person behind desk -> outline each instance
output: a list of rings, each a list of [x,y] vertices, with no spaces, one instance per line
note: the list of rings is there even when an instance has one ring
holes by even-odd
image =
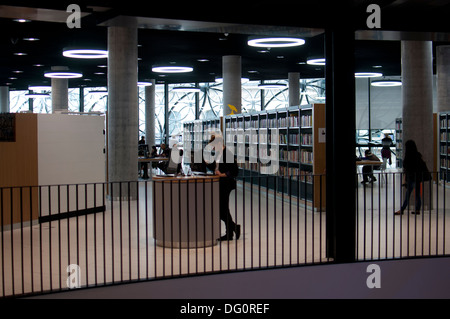
[[[236,178],[238,174],[238,168],[236,160],[233,153],[227,149],[223,142],[223,137],[213,135],[211,138],[210,143],[214,142],[217,148],[218,147],[222,146],[222,152],[219,152],[216,157],[216,163],[215,174],[220,177],[219,184],[220,194],[219,192],[220,219],[225,223],[226,229],[226,233],[217,240],[221,241],[233,240],[233,232],[236,236],[236,240],[240,238],[241,231],[241,227],[234,222],[229,209],[229,197],[232,190],[236,189]]]
[[[373,170],[376,169],[380,169],[380,166],[366,165],[364,165],[362,169],[363,175],[363,181],[360,183],[364,184],[368,182],[369,182],[369,177],[371,183],[377,180],[373,174]],[[362,160],[373,161],[380,161],[380,159],[374,154],[369,150],[365,150],[365,157],[362,158]]]
[[[384,138],[382,140],[382,151],[381,149],[382,160],[387,159],[389,163],[389,165],[392,165],[391,154],[392,153],[390,148],[393,146],[393,142],[391,138],[390,139],[389,134],[386,133]]]

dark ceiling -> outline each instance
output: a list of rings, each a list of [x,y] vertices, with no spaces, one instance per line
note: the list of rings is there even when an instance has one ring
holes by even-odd
[[[64,66],[83,72],[83,79],[69,81],[69,86],[107,86],[107,68],[98,67],[107,64],[106,59],[88,60],[63,57],[62,51],[64,47],[78,46],[107,48],[107,29],[109,25],[137,22],[138,32],[139,80],[155,79],[159,82],[175,83],[186,82],[209,82],[221,76],[223,55],[236,54],[242,56],[242,76],[255,80],[286,79],[289,72],[299,72],[302,78],[324,78],[324,67],[305,65],[308,57],[324,57],[324,29],[348,26],[356,30],[355,71],[380,71],[386,76],[397,76],[401,74],[400,40],[433,40],[434,48],[438,45],[450,44],[450,27],[447,21],[450,11],[450,0],[433,1],[403,0],[369,1],[305,1],[289,2],[285,1],[236,2],[217,3],[213,2],[197,4],[169,2],[166,6],[162,0],[157,7],[152,3],[135,3],[128,1],[118,4],[105,1],[62,1],[54,3],[43,1],[16,1],[0,3],[0,85],[8,85],[12,89],[27,89],[28,85],[49,85],[50,81],[42,75],[53,66]],[[253,35],[280,35],[299,36],[307,40],[304,46],[291,48],[273,48],[265,52],[247,45],[248,37]],[[194,73],[161,77],[151,71],[152,64],[174,63],[194,66]],[[382,29],[370,31],[365,24],[368,14],[366,10],[370,3],[378,3],[381,8]],[[81,28],[69,29],[65,22],[69,14],[66,10],[69,3],[79,3],[83,13]],[[15,17],[29,19],[26,23],[14,22]],[[37,38],[39,41],[27,41],[26,38]],[[19,57],[18,52],[27,53]],[[383,66],[375,70],[373,66]]]

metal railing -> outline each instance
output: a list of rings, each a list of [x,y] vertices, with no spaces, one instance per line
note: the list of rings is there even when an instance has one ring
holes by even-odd
[[[92,287],[156,279],[236,271],[318,264],[333,262],[327,255],[326,211],[324,194],[325,176],[302,176],[288,178],[273,176],[250,176],[239,179],[236,190],[230,193],[229,209],[234,221],[241,226],[241,237],[226,241],[215,241],[225,233],[225,226],[219,217],[217,184],[201,178],[190,184],[183,179],[171,181],[161,186],[154,180],[134,182],[0,188],[0,220],[2,227],[0,238],[0,297],[31,295],[61,291],[79,287]],[[424,256],[449,255],[448,235],[450,227],[446,209],[447,190],[445,184],[431,182],[427,187],[432,189],[430,200],[425,200],[421,215],[394,215],[402,197],[400,173],[377,174],[378,182],[366,185],[356,184],[357,202],[356,252],[357,260],[369,260]]]

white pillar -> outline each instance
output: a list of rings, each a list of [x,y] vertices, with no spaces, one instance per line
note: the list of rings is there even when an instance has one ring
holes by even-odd
[[[9,87],[7,86],[0,86],[0,113],[8,113],[10,112],[9,101]]]
[[[152,86],[145,86],[145,127],[146,141],[149,147],[155,145],[155,100],[156,84],[155,80],[151,80]]]
[[[66,111],[68,110],[68,79],[52,78],[51,81],[52,88],[51,92],[52,106],[52,113],[54,113],[61,110]],[[68,68],[63,66],[55,66],[50,69],[57,71],[68,70]]]
[[[234,114],[240,114],[242,106],[242,86],[241,82],[242,74],[241,57],[233,55],[231,56],[224,56],[223,59],[223,116]]]
[[[291,72],[288,74],[289,88],[289,106],[298,106],[300,103],[300,73],[296,72]]]
[[[137,35],[137,28],[131,27],[112,26],[108,28],[108,142],[108,182],[120,182],[137,181],[138,175],[138,125],[139,121],[138,114],[138,89],[137,82],[138,78]],[[122,188],[121,198],[136,198],[136,188],[133,182],[129,191],[126,184]],[[112,189],[112,198],[117,199],[120,194],[119,186]]]

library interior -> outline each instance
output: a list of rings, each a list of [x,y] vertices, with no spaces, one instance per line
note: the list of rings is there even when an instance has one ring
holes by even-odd
[[[285,0],[272,8],[263,3],[226,5],[203,14],[198,7],[181,4],[168,10],[147,10],[142,3],[112,3],[86,0],[73,3],[10,1],[0,5],[1,48],[0,67],[0,297],[35,296],[73,292],[73,288],[114,287],[118,284],[211,275],[215,276],[257,270],[273,271],[295,267],[395,260],[399,262],[429,257],[448,265],[450,252],[450,194],[450,28],[447,23],[450,1],[420,3],[416,1],[356,1],[330,4],[326,1],[299,1],[300,11]],[[416,163],[423,163],[425,168],[416,170]]]

